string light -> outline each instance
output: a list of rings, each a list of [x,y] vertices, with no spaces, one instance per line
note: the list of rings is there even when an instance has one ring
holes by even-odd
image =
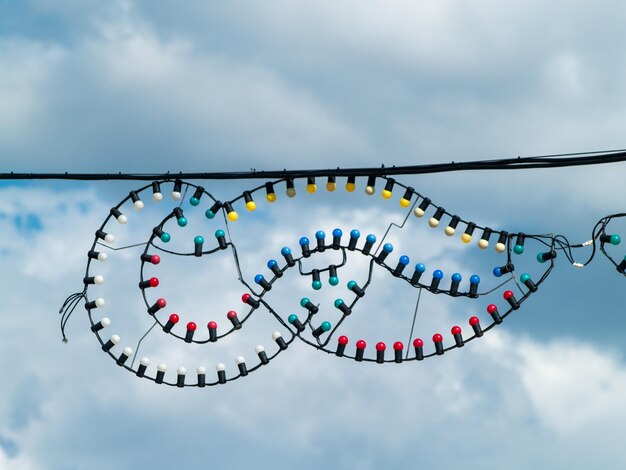
[[[369,233],[360,249],[361,232],[357,229],[351,229],[347,242],[342,240],[343,230],[337,226],[332,232],[332,242],[326,245],[326,233],[320,230],[315,233],[316,244],[313,250],[307,237],[300,238],[301,256],[296,259],[288,246],[280,250],[286,264],[283,268],[276,259],[267,261],[270,279],[259,273],[252,279],[264,291],[260,294],[242,294],[242,302],[251,308],[250,313],[264,305],[292,335],[288,342],[278,330],[271,335],[279,352],[286,350],[296,331],[299,339],[312,346],[340,357],[345,357],[348,339],[345,335],[333,336],[346,317],[351,315],[372,280],[372,266],[380,265],[395,277],[403,279],[410,286],[437,294],[478,298],[491,292],[478,292],[480,277],[474,273],[469,279],[469,291],[460,291],[463,277],[460,273],[452,274],[449,290],[441,289],[443,271],[435,270],[429,284],[419,283],[427,267],[417,262],[410,278],[403,275],[411,261],[408,255],[401,255],[395,263],[386,263],[394,246],[384,242],[388,231],[384,234],[378,248],[373,249],[378,237]],[[299,303],[306,313],[301,316],[290,314],[285,324],[263,297],[284,274],[287,269],[298,266],[301,275],[311,276],[313,290],[322,289],[321,274],[327,272],[330,286],[339,285],[339,270],[346,262],[346,252],[357,252],[371,259],[368,276],[361,287],[354,279],[345,284],[354,297],[347,302],[340,298],[335,299],[334,306],[342,315],[334,329],[329,321],[315,322],[312,317],[320,311],[320,306],[304,296]],[[478,316],[470,316],[469,321],[474,337],[463,338],[460,326],[450,328],[455,344],[444,349],[443,338],[439,333],[433,335],[434,353],[425,355],[421,338],[413,339],[414,357],[404,357],[404,344],[398,340],[393,345],[393,360],[385,361],[385,342],[377,342],[374,356],[365,357],[366,340],[357,340],[354,360],[359,361],[392,362],[399,363],[439,355],[452,348],[461,348],[469,339],[478,338],[513,311],[518,309],[529,294],[535,292],[554,266],[554,261],[547,266],[547,270],[536,282],[525,272],[518,280],[529,290],[518,300],[512,290],[506,290],[503,296],[510,308],[501,314],[493,303],[486,307],[493,323],[483,329]],[[448,236],[455,235],[461,223],[466,227],[460,238],[465,245],[470,243],[476,230],[483,231],[477,246],[485,250],[493,233],[498,234],[496,253],[507,252],[507,262],[493,270],[497,278],[515,270],[510,260],[511,252],[523,256],[527,240],[537,240],[549,247],[549,251],[539,253],[536,258],[541,264],[556,259],[557,251],[570,259],[572,246],[562,237],[531,235],[521,232],[496,231],[464,220],[458,215],[452,215],[443,233]],[[92,311],[105,306],[101,296],[89,301],[86,296],[87,288],[96,288],[104,283],[104,275],[89,273],[90,262],[107,260],[107,246],[116,240],[108,231],[107,220],[128,223],[124,213],[125,201],[139,211],[145,207],[140,192],[147,188],[155,200],[162,200],[161,185],[171,181],[155,181],[143,188],[129,192],[127,198],[109,211],[109,216],[96,232],[94,244],[88,252],[88,273],[83,279],[84,293],[75,298],[85,298],[85,306],[91,320]],[[242,198],[249,213],[255,210],[254,192],[264,190],[268,202],[276,202],[275,182],[267,182],[223,204],[215,199],[200,186],[193,186],[177,178],[174,182],[173,199],[178,200],[192,188],[189,206],[198,206],[206,193],[211,207],[203,214],[211,221],[223,207],[228,224],[239,218],[232,205]],[[152,231],[152,236],[140,258],[142,271],[139,286],[145,298],[147,291],[159,287],[159,278],[150,275],[144,276],[144,267],[160,265],[161,257],[152,250],[175,255],[191,254],[165,250],[151,241],[169,242],[172,236],[163,229],[170,219],[180,227],[186,227],[193,213],[180,203]],[[155,315],[167,305],[163,297],[151,302],[146,297],[146,308],[165,332],[187,343],[214,343],[233,332],[241,329],[246,317],[240,318],[233,309],[226,314],[233,328],[218,336],[216,321],[207,322],[209,339],[193,339],[198,326],[192,321],[187,322],[184,336],[179,336],[171,332],[181,320],[178,314],[168,312],[167,321],[163,323]],[[408,208],[416,195],[413,214],[421,218],[432,204],[434,212],[427,222],[435,229],[447,211],[416,191],[387,176],[368,174],[365,193],[374,194],[377,177],[384,180],[383,199],[390,199],[397,184],[404,190],[400,203],[401,208]],[[343,254],[343,262],[314,268],[306,274],[302,269],[301,260],[331,249]],[[198,257],[231,247],[239,270],[234,243],[226,239],[226,230],[218,229],[215,234],[219,248],[204,250],[205,240],[200,234],[195,237],[193,255]],[[604,250],[620,244],[621,236],[604,231],[612,216],[607,216],[595,230],[592,240],[580,246],[599,243],[603,253],[612,260]],[[126,366],[134,350],[126,346],[114,360],[140,377],[146,376],[150,360],[143,356],[136,366]],[[177,381],[167,384],[179,387],[215,385],[206,381],[206,368],[197,367],[197,383],[186,383],[186,369],[182,366],[177,369]],[[243,356],[235,356],[239,374],[227,379],[223,362],[216,366],[219,385],[246,375],[258,367],[249,369]],[[100,332],[111,325],[110,318],[104,317],[90,325],[92,330],[100,339]],[[120,340],[118,335],[111,335],[107,340],[101,339],[102,349],[108,353]],[[260,344],[254,349],[261,365],[269,364],[271,358]],[[285,181],[289,198],[295,196],[295,178],[287,177],[277,182]],[[167,366],[160,362],[154,381],[163,384]],[[315,176],[307,176],[306,191],[311,194],[316,192]],[[330,193],[336,189],[336,177],[327,174],[326,188]],[[355,176],[349,174],[345,190],[353,191],[356,183]],[[619,263],[614,263],[619,273],[626,271],[626,257]],[[337,338],[336,348],[327,345],[332,338]],[[67,303],[65,316],[73,303]],[[241,274],[244,286],[246,277]],[[506,282],[516,280],[511,276]]]

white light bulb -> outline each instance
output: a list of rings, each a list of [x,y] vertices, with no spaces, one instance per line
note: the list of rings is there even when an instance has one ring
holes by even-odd
[[[105,304],[105,300],[102,298],[98,298],[95,300],[95,304],[97,308],[100,308],[104,306]]]
[[[224,371],[226,367],[225,364],[222,363],[218,363],[216,366],[216,370],[219,372],[220,371]]]
[[[202,375],[206,374],[206,368],[202,366],[201,366],[197,368],[197,374]]]
[[[139,200],[133,203],[135,210],[139,211],[143,209],[144,208],[144,204],[143,201]]]
[[[366,194],[371,195],[373,195],[375,192],[375,188],[371,186],[366,186],[365,190]]]
[[[126,356],[130,356],[134,353],[133,352],[132,348],[128,347],[125,347],[123,350],[123,354]]]
[[[128,220],[126,215],[122,214],[118,217],[117,218],[117,222],[120,224],[126,224]]]
[[[167,369],[167,365],[164,363],[160,363],[159,365],[158,363],[157,370],[160,372],[165,372]]]
[[[162,201],[163,197],[162,193],[158,192],[152,194],[154,195],[152,196],[154,201],[158,202]]]
[[[272,339],[275,340],[278,338],[280,338],[282,336],[280,332],[278,331],[276,331],[272,333]]]
[[[111,336],[110,341],[114,344],[118,344],[120,341],[121,340],[119,336],[114,334],[114,335]]]
[[[237,356],[235,359],[236,364],[238,365],[244,363],[245,363],[245,357],[243,356]]]
[[[177,374],[180,375],[186,375],[187,371],[185,367],[182,366],[177,369]]]
[[[478,246],[482,249],[486,249],[488,247],[489,243],[487,240],[481,239],[480,241],[479,239]]]
[[[180,192],[177,191],[173,191],[172,194],[172,199],[177,200],[179,200],[181,197],[182,196]]]
[[[435,228],[439,225],[440,221],[437,219],[433,217],[429,219],[428,223],[430,227]]]
[[[98,275],[94,276],[94,283],[98,285],[100,285],[104,283],[104,277],[101,275]]]
[[[142,357],[140,360],[140,364],[147,367],[150,363],[150,359],[147,357]]]
[[[98,261],[104,262],[105,261],[108,259],[108,255],[106,253],[100,252],[98,254]]]
[[[444,230],[445,234],[448,236],[453,236],[455,233],[455,229],[449,226],[447,226]]]
[[[103,317],[100,322],[103,327],[107,327],[111,325],[111,320],[107,317]]]
[[[115,237],[113,235],[109,234],[108,234],[104,236],[104,241],[109,244],[113,243],[115,241]]]
[[[422,217],[425,215],[425,211],[422,209],[418,207],[417,206],[414,210],[414,215],[417,217]]]
[[[255,349],[255,352],[258,354],[266,350],[265,349],[262,345],[257,345]]]

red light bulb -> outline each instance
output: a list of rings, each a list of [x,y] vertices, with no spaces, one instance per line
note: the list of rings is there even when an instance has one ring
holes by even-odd
[[[151,255],[150,260],[151,264],[156,265],[158,265],[160,262],[160,256],[156,255]]]
[[[364,351],[366,347],[366,342],[363,340],[358,340],[356,343],[356,348],[355,360],[359,362],[363,360],[364,355]]]
[[[479,318],[475,316],[473,316],[469,319],[469,323],[477,337],[481,337],[483,334],[482,328],[480,325]]]
[[[423,348],[423,340],[419,338],[415,338],[417,339],[414,339],[413,344],[415,350],[416,358],[419,362],[420,361],[424,359]]]
[[[152,277],[151,279],[150,277],[149,283],[150,287],[156,287],[159,285],[159,281],[158,278],[154,277]]]
[[[457,347],[461,347],[464,345],[464,341],[462,337],[462,331],[460,327],[458,326],[453,326],[451,330],[452,335],[453,334],[455,341],[455,343]]]
[[[335,355],[338,357],[342,357],[344,354],[346,346],[347,345],[349,340],[347,336],[340,336],[338,339],[337,351],[336,349]]]
[[[179,319],[179,317],[178,315],[174,313],[169,316],[169,321],[173,323],[174,324],[178,323]]]
[[[211,321],[207,324],[209,331],[209,341],[212,342],[216,342],[217,340],[217,324],[215,321]]]
[[[249,293],[246,293],[242,295],[242,301],[245,303],[247,303],[251,296]]]
[[[514,295],[512,291],[508,290],[503,293],[503,297],[506,301],[507,300]]]
[[[490,315],[491,314],[496,311],[497,311],[497,306],[493,304],[489,304],[487,307],[487,311]]]
[[[236,330],[240,329],[242,326],[240,321],[237,316],[237,313],[234,311],[229,311],[227,314],[227,318],[229,319],[233,326]]]
[[[402,342],[398,341],[394,343],[393,348],[393,349],[397,351],[398,350],[402,350],[403,348],[404,347]]]
[[[167,304],[166,300],[162,298],[158,298],[160,299],[157,299],[156,304],[159,308],[164,308]]]
[[[376,362],[379,363],[383,363],[384,361],[384,352],[386,348],[386,346],[384,342],[378,342],[375,347],[376,351]]]
[[[190,321],[187,325],[187,331],[185,337],[185,342],[190,343],[193,341],[193,337],[196,329],[197,327],[196,323]]]
[[[443,338],[441,334],[436,333],[436,334],[433,335],[433,338],[432,338],[435,343],[441,343],[443,340]]]

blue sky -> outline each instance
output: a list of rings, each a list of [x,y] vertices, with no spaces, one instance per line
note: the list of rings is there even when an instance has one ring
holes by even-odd
[[[192,5],[163,2],[0,2],[0,171],[163,172],[402,165],[623,148],[626,95],[625,39],[621,23],[626,7],[615,1],[552,6],[533,1],[504,6],[499,2],[317,2],[313,4],[237,2]],[[81,307],[68,324],[69,344],[60,342],[58,309],[67,295],[81,289],[88,247],[109,209],[140,184],[36,181],[0,184],[0,266],[3,281],[0,414],[0,467],[12,470],[196,466],[301,468],[480,465],[484,468],[582,468],[620,464],[626,390],[624,280],[601,255],[581,271],[562,258],[540,290],[498,329],[458,350],[420,364],[375,366],[331,357],[296,342],[267,368],[222,387],[180,390],[142,381],[117,367],[100,349]],[[399,178],[442,206],[480,224],[533,233],[560,233],[575,243],[587,240],[597,219],[624,210],[624,164],[596,167],[539,171],[462,173]],[[403,217],[397,202],[365,197],[361,179],[356,194],[327,194],[318,180],[319,193],[287,199],[281,194],[275,208],[265,203],[230,226],[249,280],[286,244],[296,247],[299,237],[338,227],[382,234],[387,224]],[[197,316],[198,322],[221,321],[241,293],[231,258],[222,254],[205,258],[165,259],[158,274],[172,304]],[[389,235],[398,252],[446,272],[479,273],[487,285],[496,282],[488,272],[501,258],[448,238],[413,217],[406,229]],[[359,314],[345,325],[349,339],[406,341],[416,293],[379,272]],[[204,360],[210,375],[219,360],[232,370],[240,350],[251,363],[256,343],[270,345],[274,322],[261,315],[229,340],[202,350],[155,332],[141,348],[168,363],[170,375],[181,365],[192,371]],[[114,252],[103,266],[105,311],[131,345],[146,330],[146,314],[137,289],[137,251]],[[419,320],[425,338],[458,322],[467,330],[466,313],[484,313],[484,305],[425,294]],[[172,207],[168,194],[161,206],[148,201],[142,213],[129,212],[128,226],[113,226],[119,244],[142,241]],[[271,300],[286,314],[301,296],[312,294],[305,281],[292,276],[277,284]],[[231,199],[251,186],[250,182],[202,182],[217,199]],[[200,232],[208,239],[216,226],[190,215],[190,227],[174,231],[174,244]],[[363,262],[353,259],[341,282],[362,274]],[[537,270],[534,253],[520,257],[518,269]],[[625,224],[616,220],[610,230],[626,235]],[[329,302],[337,293],[324,287],[321,300]],[[611,251],[617,259],[625,254],[622,244]]]

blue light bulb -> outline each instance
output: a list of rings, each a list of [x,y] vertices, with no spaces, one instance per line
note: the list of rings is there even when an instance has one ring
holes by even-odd
[[[360,236],[361,235],[359,230],[355,229],[354,229],[350,232],[350,236],[353,238],[359,238]]]
[[[403,255],[399,258],[399,261],[402,265],[407,266],[410,262],[409,256]]]
[[[417,263],[415,267],[415,271],[416,271],[420,273],[424,273],[426,269],[425,265],[421,263]]]
[[[451,277],[454,282],[460,282],[462,279],[462,277],[460,273],[454,273]]]
[[[277,261],[273,259],[270,259],[267,263],[267,267],[270,269],[278,265]]]
[[[291,254],[291,249],[288,247],[283,247],[281,250],[281,254],[284,256]]]
[[[333,237],[341,237],[343,234],[342,230],[338,228],[335,228],[332,233]]]
[[[444,273],[440,270],[435,270],[433,273],[433,278],[441,280],[444,276]]]
[[[366,240],[368,243],[375,243],[376,241],[376,236],[372,234],[368,234],[370,235],[367,235]]]
[[[308,238],[306,237],[301,237],[299,241],[299,243],[301,246],[306,245],[308,245],[310,242]]]
[[[315,235],[316,239],[321,240],[323,240],[325,237],[325,232],[321,231],[317,231]]]
[[[393,245],[389,243],[388,243],[383,246],[383,251],[387,253],[391,253],[393,250]]]
[[[470,278],[470,283],[473,284],[479,284],[480,282],[480,277],[477,275],[472,275]]]

